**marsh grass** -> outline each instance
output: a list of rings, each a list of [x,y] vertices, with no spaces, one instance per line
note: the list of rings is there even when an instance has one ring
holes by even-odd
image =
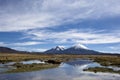
[[[97,73],[98,72],[107,72],[112,73],[116,73],[120,74],[120,70],[116,71],[114,71],[114,70],[110,68],[98,67],[94,67],[92,68],[84,69],[84,71],[89,71]]]
[[[71,59],[77,58],[78,56],[74,55],[54,55],[40,54],[41,55],[37,54],[16,54],[4,53],[0,53],[0,63],[13,62],[25,61],[30,60],[45,60],[43,61],[48,60],[52,60],[63,61],[67,61]],[[81,57],[82,59],[82,56],[80,56],[79,55],[79,59]]]
[[[102,66],[115,66],[120,67],[120,56],[99,56],[101,57],[95,56],[96,57],[91,56],[91,59],[95,61],[96,62],[100,63]]]
[[[12,66],[16,67],[16,69],[9,70],[5,73],[13,73],[24,72],[28,72],[33,71],[42,70],[46,69],[55,68],[59,66],[59,64],[25,64],[17,63]]]
[[[90,59],[94,61],[99,63],[104,66],[108,66],[113,65],[111,66],[116,66],[120,67],[120,56],[106,55],[64,55],[66,54],[59,55],[55,55],[41,54],[16,54],[4,53],[0,53],[0,63],[13,62],[25,61],[30,60],[41,60],[42,61],[53,60],[61,62],[70,61],[68,60],[79,58],[86,59]]]

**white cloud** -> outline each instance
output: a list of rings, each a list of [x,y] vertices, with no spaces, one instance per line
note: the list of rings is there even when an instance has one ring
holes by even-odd
[[[108,47],[113,50],[117,50],[117,48],[112,46]]]
[[[115,50],[119,51],[120,49],[120,45],[115,45],[117,46],[111,46],[107,47],[110,49],[113,50],[117,51]]]
[[[42,42],[37,41],[39,42],[35,41],[29,41],[25,42],[18,42],[10,43],[0,42],[0,46],[17,46],[15,47],[22,46],[30,46],[35,45],[44,44],[46,43]]]
[[[42,0],[28,0],[30,1],[25,0],[21,0],[19,3],[11,2],[7,2],[9,3],[3,6],[5,7],[1,6],[0,11],[0,31],[18,31],[32,29],[40,28],[53,27],[57,25],[62,25],[62,24],[70,22],[70,23],[75,21],[77,20],[88,19],[92,19],[108,17],[116,16],[120,15],[120,4],[119,6],[120,0]]]
[[[5,46],[7,45],[3,42],[0,42],[0,46]]]
[[[26,42],[16,43],[10,44],[8,45],[20,46],[29,46],[34,45],[43,44],[45,43],[41,42],[29,41],[30,42]]]
[[[11,47],[14,49],[22,51],[28,51],[33,52],[31,51],[36,52],[43,52],[47,50],[48,49],[42,48],[36,48],[24,47]]]
[[[41,49],[34,49],[31,51],[41,52],[43,52],[49,49],[39,48]]]
[[[113,32],[104,33],[104,30],[103,32],[99,31],[101,32],[97,31],[83,31],[75,29],[70,30],[58,32],[55,32],[47,30],[41,30],[43,31],[35,30],[29,31],[26,33],[24,34],[28,34],[28,37],[26,38],[30,38],[34,40],[44,40],[48,42],[59,43],[57,44],[62,43],[74,43],[89,44],[98,44],[113,43],[119,43],[120,41],[120,37],[119,33]]]

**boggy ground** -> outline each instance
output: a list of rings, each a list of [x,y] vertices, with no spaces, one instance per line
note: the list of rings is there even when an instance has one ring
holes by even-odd
[[[17,63],[12,66],[16,67],[16,69],[12,69],[7,71],[6,73],[11,73],[22,72],[26,72],[33,71],[42,70],[46,69],[55,68],[59,66],[59,64],[25,64]]]
[[[28,64],[30,65],[26,64],[27,65],[23,64],[16,64],[12,66],[16,67],[17,68],[7,72],[23,72],[28,71],[39,70],[44,69],[51,68],[59,66],[59,65],[61,62],[65,62],[70,60],[82,58],[83,59],[89,59],[99,63],[104,66],[115,66],[120,67],[120,56],[118,55],[68,55],[64,54],[60,55],[61,54],[57,55],[59,54],[54,55],[56,54],[47,55],[49,54],[19,54],[15,53],[17,54],[5,53],[0,53],[0,63],[4,63],[3,64],[7,62],[17,62],[21,61],[34,60],[40,60],[48,62],[47,64]],[[96,68],[90,68],[86,69],[86,71],[90,71],[103,72],[103,71],[106,72],[113,72],[115,71],[105,68],[98,68],[94,67]],[[118,71],[117,73],[119,73]]]
[[[120,74],[120,70],[116,71],[110,68],[100,67],[96,67],[92,68],[84,69],[84,71],[89,71],[97,73],[98,72],[107,72],[112,73],[116,73]]]

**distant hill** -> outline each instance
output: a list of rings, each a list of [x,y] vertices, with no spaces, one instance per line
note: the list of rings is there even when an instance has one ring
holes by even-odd
[[[25,51],[21,51],[10,48],[6,47],[1,47],[0,45],[0,53],[21,53],[26,54],[30,53],[37,54],[42,54],[42,52],[33,52]]]
[[[6,47],[0,47],[0,53],[14,53],[19,52],[19,51]]]

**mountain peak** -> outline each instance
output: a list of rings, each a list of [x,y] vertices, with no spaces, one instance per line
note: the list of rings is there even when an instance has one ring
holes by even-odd
[[[64,50],[64,47],[62,46],[56,46],[54,49],[58,51],[60,51]]]
[[[53,54],[58,53],[62,53],[60,52],[65,50],[63,46],[57,46],[54,48],[50,49],[46,51],[45,52],[45,53],[49,53]]]
[[[77,44],[74,46],[72,46],[76,49],[89,49],[87,47],[81,44]]]

